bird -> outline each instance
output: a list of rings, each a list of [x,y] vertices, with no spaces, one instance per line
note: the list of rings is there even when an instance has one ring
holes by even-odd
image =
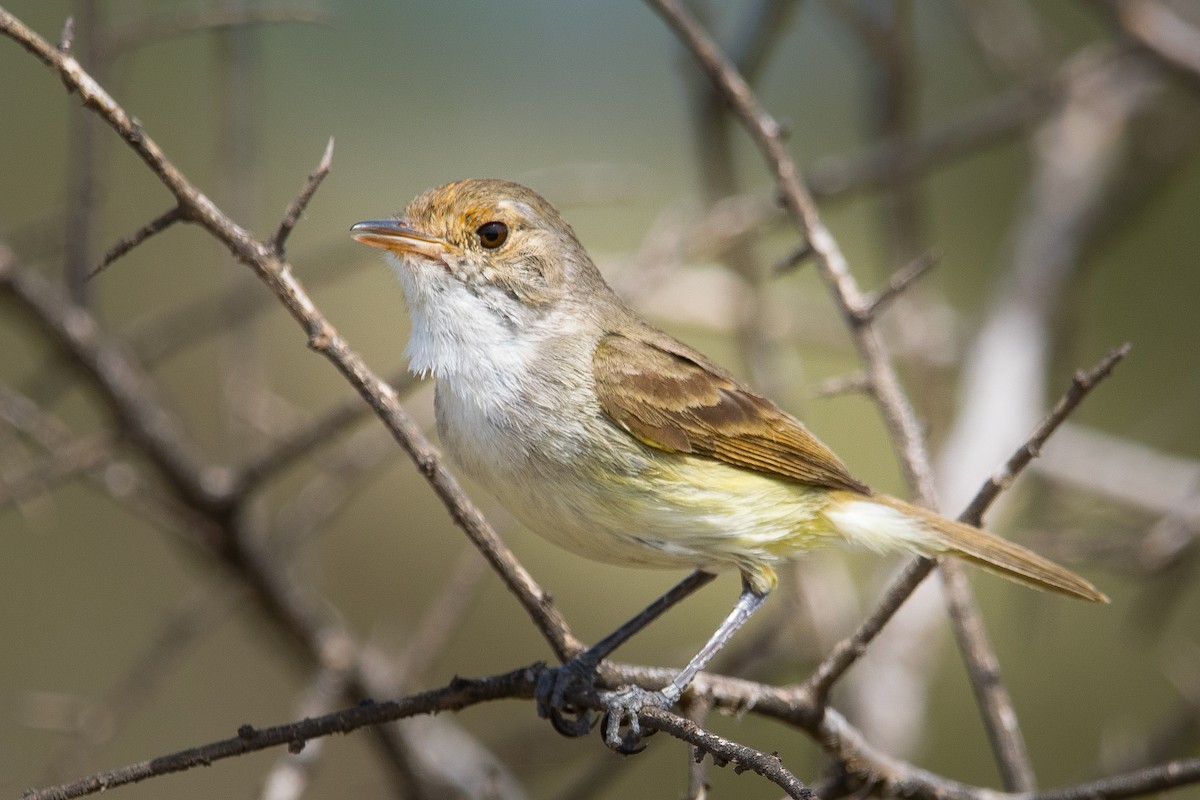
[[[350,228],[355,241],[384,250],[400,281],[412,326],[405,353],[412,373],[434,377],[437,435],[450,459],[536,534],[586,558],[624,566],[694,569],[699,576],[737,570],[743,585],[733,609],[693,659],[661,690],[630,686],[604,693],[606,743],[624,753],[641,749],[637,713],[646,706],[671,707],[695,676],[762,604],[777,583],[777,565],[832,543],[933,557],[952,556],[1036,588],[1097,603],[1108,599],[1084,578],[1013,542],[867,487],[801,422],[707,357],[643,319],[608,285],[569,224],[547,200],[523,185],[500,179],[466,179],[420,193],[395,217],[358,222]],[[631,623],[539,684],[539,711],[553,719],[566,691],[639,626]],[[560,730],[577,735],[591,726],[562,724]]]

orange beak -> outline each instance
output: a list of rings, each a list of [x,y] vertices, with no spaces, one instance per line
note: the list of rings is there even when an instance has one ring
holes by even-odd
[[[356,223],[350,229],[352,237],[360,243],[389,250],[399,255],[416,254],[434,261],[442,261],[444,256],[450,251],[450,246],[442,240],[422,233],[397,220],[369,220]]]

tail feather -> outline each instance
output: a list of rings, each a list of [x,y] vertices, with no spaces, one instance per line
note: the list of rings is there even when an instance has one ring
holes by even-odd
[[[911,539],[911,544],[931,555],[950,555],[973,563],[1002,576],[1036,588],[1090,601],[1108,603],[1108,598],[1085,579],[1024,547],[966,524],[950,520],[930,511],[891,497],[878,495],[865,502],[871,505],[881,505],[899,512],[905,517],[919,523],[922,535]]]

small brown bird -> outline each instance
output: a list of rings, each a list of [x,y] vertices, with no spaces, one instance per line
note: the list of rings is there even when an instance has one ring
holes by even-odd
[[[670,706],[776,585],[775,564],[832,542],[935,556],[952,555],[1033,587],[1093,601],[1107,600],[1088,581],[1018,545],[868,488],[798,421],[701,354],[639,318],[608,286],[569,226],[548,202],[528,188],[501,180],[464,180],[431,190],[414,199],[399,218],[356,223],[351,230],[356,241],[388,250],[404,290],[413,325],[407,353],[412,371],[436,377],[437,430],[449,456],[535,532],[586,557],[626,565],[740,571],[744,588],[733,610],[702,650],[665,689],[654,693],[633,686],[605,695],[610,712],[605,739],[620,750],[635,746],[617,732],[623,721],[637,734],[637,712],[646,705]],[[636,627],[610,637],[538,690],[540,710],[549,714],[575,676],[592,668]]]

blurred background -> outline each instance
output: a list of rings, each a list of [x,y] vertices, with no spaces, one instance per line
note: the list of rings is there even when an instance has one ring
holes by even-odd
[[[791,130],[790,145],[861,285],[880,288],[894,272],[931,260],[937,265],[889,308],[881,327],[935,453],[942,509],[956,514],[1082,369],[1125,340],[1134,348],[988,518],[989,525],[1083,572],[1114,599],[1102,609],[1029,592],[984,574],[971,577],[1042,786],[1067,784],[1200,752],[1200,601],[1196,561],[1200,514],[1200,18],[1186,2],[818,1],[697,4],[696,10],[747,71],[768,110]],[[898,462],[873,402],[854,389],[858,363],[846,328],[813,268],[790,258],[802,242],[776,209],[770,175],[661,20],[642,3],[16,0],[3,6],[51,42],[74,14],[74,53],[199,188],[246,228],[267,239],[333,136],[332,170],[286,244],[289,262],[322,311],[376,371],[400,379],[407,407],[432,434],[431,388],[401,377],[407,326],[400,289],[377,255],[347,238],[351,223],[396,212],[421,190],[461,177],[504,177],[532,185],[560,208],[615,286],[656,322],[730,367],[798,415],[872,487],[904,495]],[[402,452],[248,270],[197,228],[176,225],[85,281],[110,247],[173,205],[159,181],[28,52],[0,39],[0,239],[23,269],[42,274],[136,355],[210,467],[260,464],[285,441],[308,444],[267,466],[245,511],[257,543],[302,591],[315,614],[354,638],[372,680],[397,695],[552,657],[521,609],[478,558]],[[0,793],[16,793],[227,736],[344,706],[345,679],[305,659],[172,505],[146,456],[128,443],[87,378],[0,292]],[[400,738],[425,778],[395,779],[363,732],[310,745],[301,762],[271,751],[119,790],[123,797],[269,796],[296,769],[309,796],[411,796],[680,797],[688,790],[687,747],[662,735],[634,759],[609,754],[597,739],[562,740],[524,703],[507,702],[402,724]],[[998,787],[997,771],[933,579],[842,684],[834,702],[879,748],[958,781]],[[775,683],[798,682],[868,611],[899,562],[861,553],[819,553],[797,565],[718,670]],[[585,642],[597,640],[682,576],[596,565],[542,543],[468,483],[468,489]],[[727,611],[739,587],[727,575],[620,650],[623,661],[681,666]],[[802,781],[816,780],[825,758],[806,735],[759,718],[712,716],[714,730],[781,757]],[[710,769],[711,797],[778,797],[778,789],[757,777]]]

